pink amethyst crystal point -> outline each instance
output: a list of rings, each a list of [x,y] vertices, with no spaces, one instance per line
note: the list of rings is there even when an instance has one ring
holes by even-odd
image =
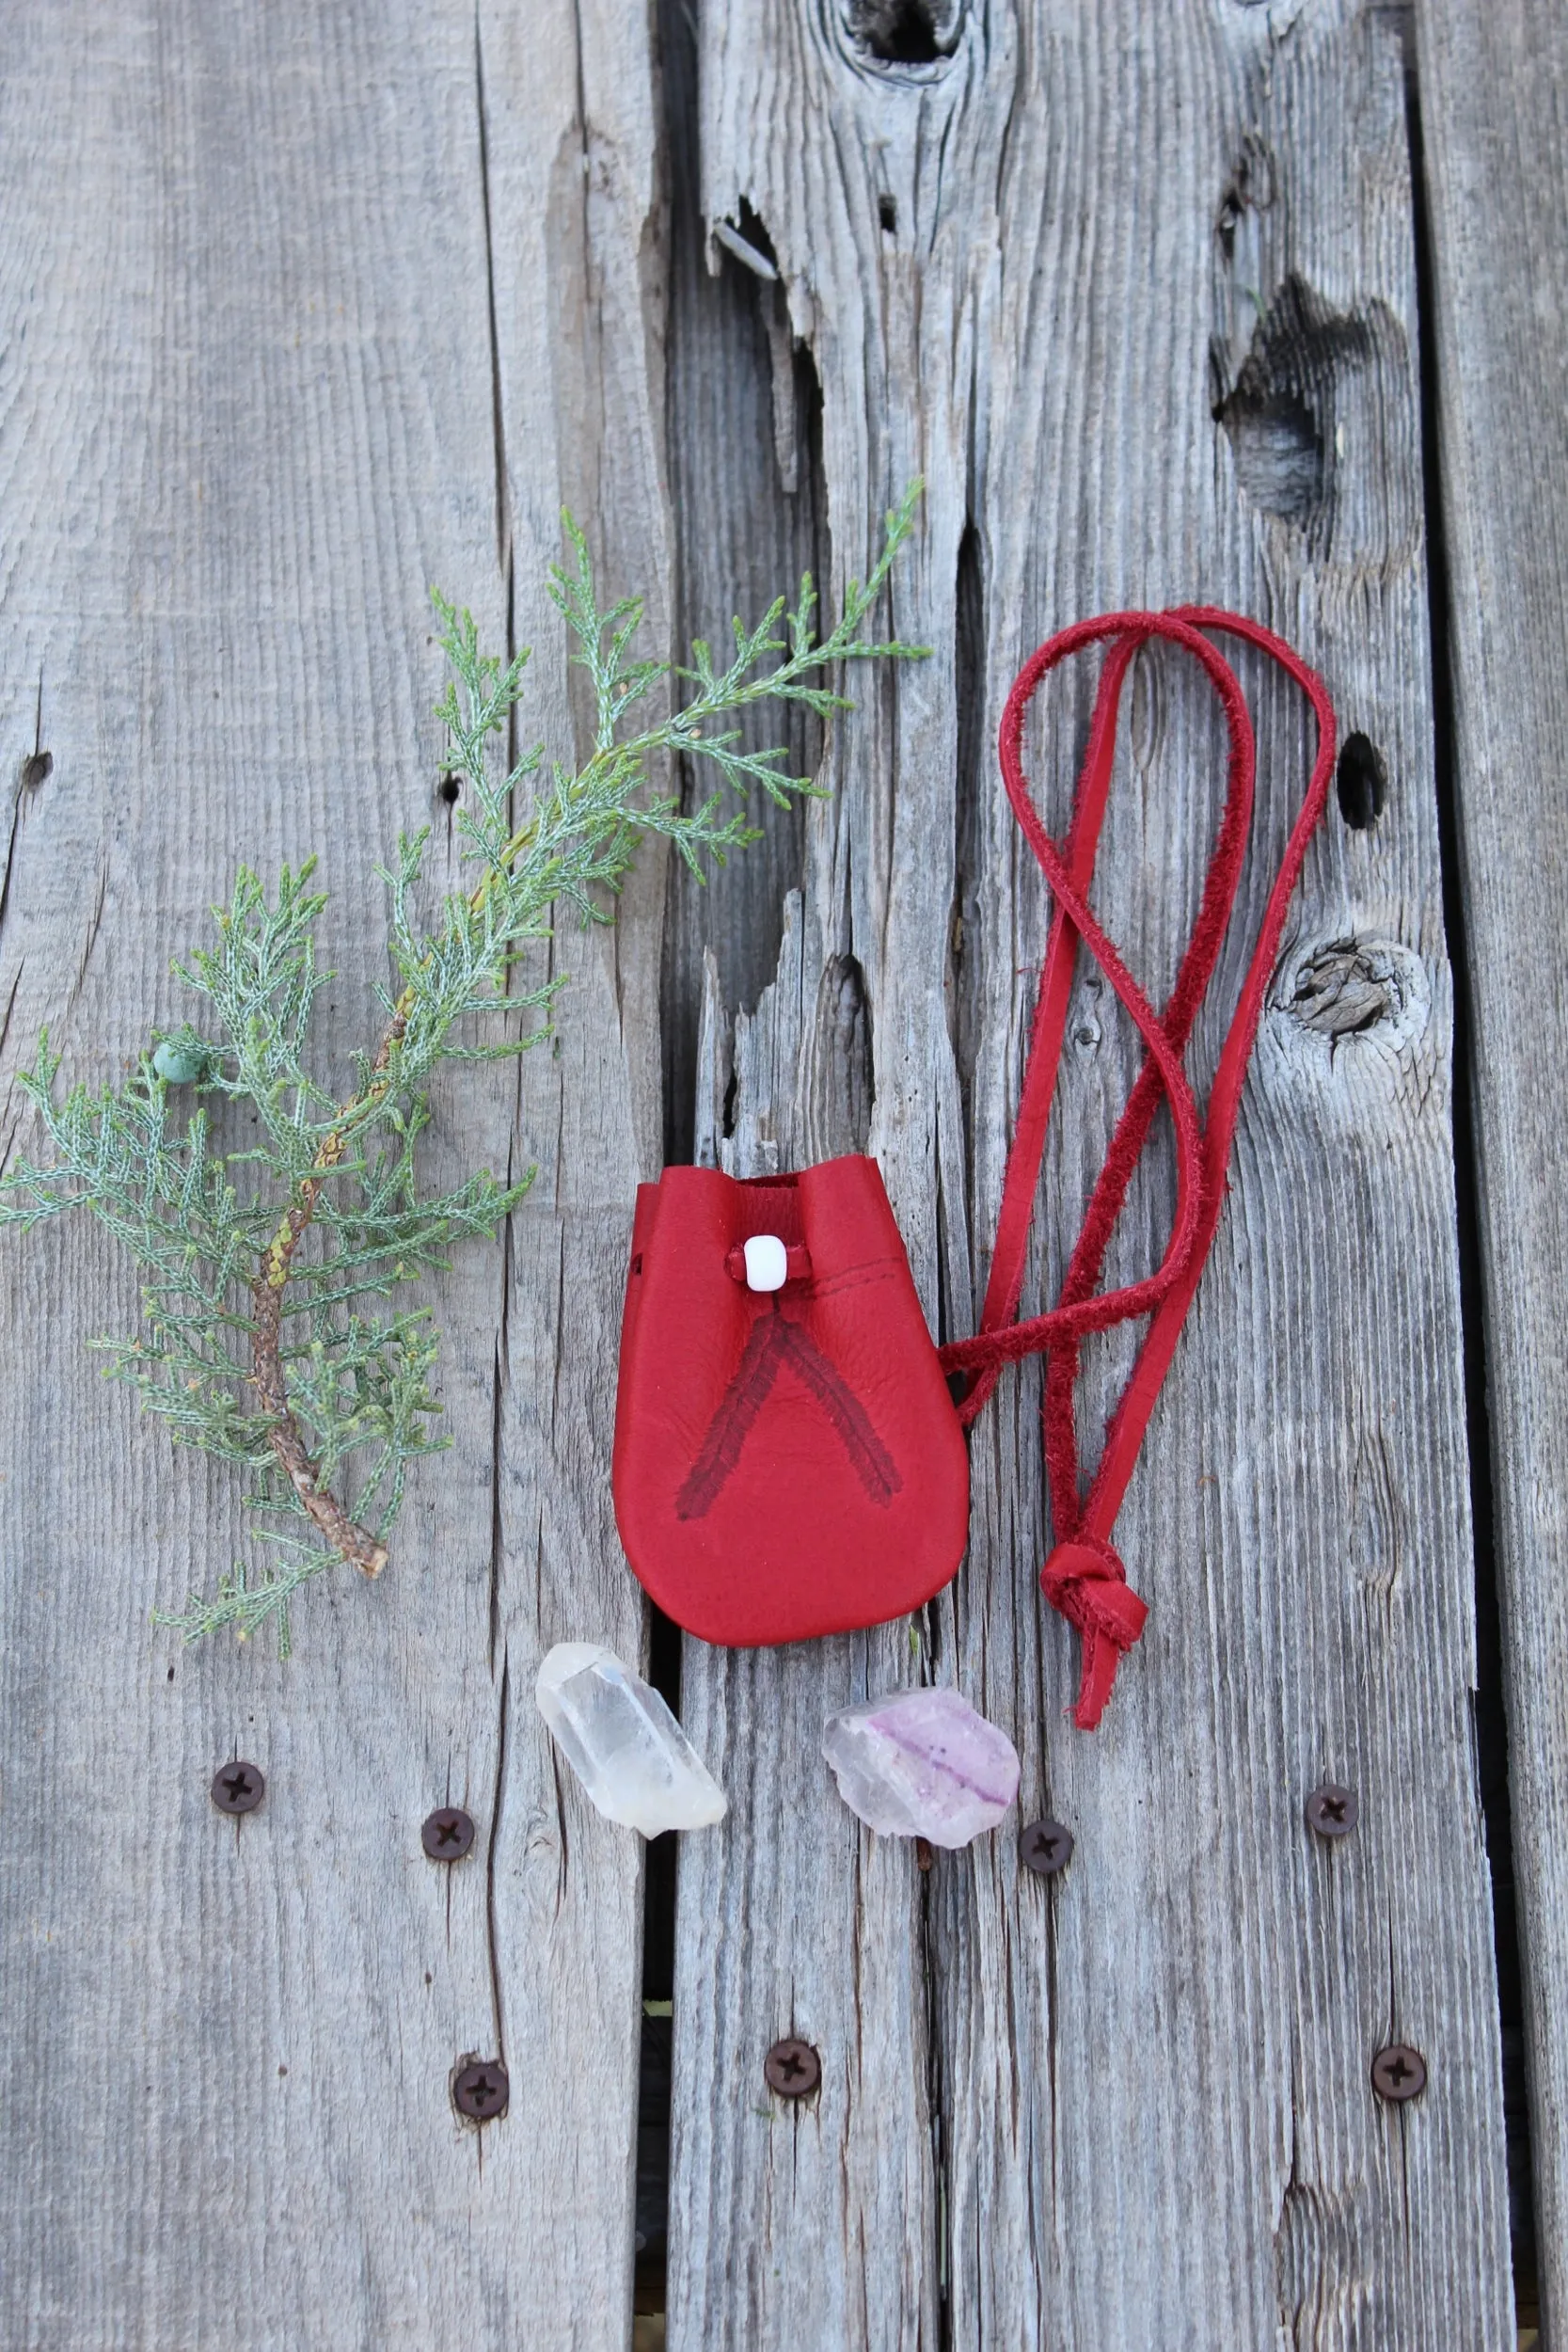
[[[831,1717],[823,1729],[823,1753],[834,1772],[843,1800],[861,1820],[881,1834],[926,1837],[931,1844],[958,1849],[999,1821],[1016,1797],[1021,1763],[1010,1740],[951,1688],[932,1687],[895,1693],[848,1708]]]

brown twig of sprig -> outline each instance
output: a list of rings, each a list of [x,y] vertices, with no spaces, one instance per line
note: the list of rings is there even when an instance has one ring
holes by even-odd
[[[343,1106],[339,1120],[319,1147],[313,1169],[302,1182],[265,1254],[251,1289],[256,1310],[252,1344],[251,1384],[273,1422],[269,1435],[274,1453],[314,1526],[340,1555],[372,1580],[380,1574],[389,1556],[387,1545],[352,1517],[341,1501],[322,1482],[291,1405],[281,1354],[283,1304],[296,1249],[311,1222],[324,1184],[342,1160],[349,1123],[373,1109],[392,1086],[392,1063],[417,1000],[414,989],[405,988],[379,1044],[368,1084]],[[509,866],[530,842],[534,829],[529,824],[513,834],[503,853],[502,867]],[[492,868],[469,896],[470,910],[481,911],[496,875]]]
[[[372,1579],[379,1574],[389,1557],[387,1546],[353,1518],[337,1497],[323,1485],[292,1407],[281,1358],[283,1303],[295,1250],[312,1220],[322,1186],[342,1157],[346,1121],[387,1091],[390,1059],[400,1041],[414,999],[406,990],[378,1049],[370,1086],[344,1108],[343,1118],[321,1144],[312,1172],[303,1180],[268,1248],[252,1287],[256,1313],[252,1343],[252,1384],[273,1424],[269,1435],[274,1453],[311,1521],[339,1554]]]

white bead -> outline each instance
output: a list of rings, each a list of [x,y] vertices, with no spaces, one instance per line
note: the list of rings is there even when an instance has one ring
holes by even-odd
[[[748,1238],[743,1245],[748,1288],[754,1292],[773,1292],[782,1288],[787,1278],[787,1254],[784,1244],[776,1235],[765,1234]]]

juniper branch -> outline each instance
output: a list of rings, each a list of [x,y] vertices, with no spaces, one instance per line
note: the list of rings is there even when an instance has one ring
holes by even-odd
[[[526,1195],[534,1171],[506,1187],[483,1171],[437,1200],[420,1195],[415,1144],[429,1118],[426,1085],[440,1060],[511,1057],[546,1038],[561,976],[516,989],[517,960],[550,932],[560,904],[604,923],[644,834],[661,835],[697,875],[758,836],[744,809],[753,787],[783,803],[819,787],[784,771],[783,750],[746,751],[732,719],[758,701],[799,702],[825,719],[847,705],[830,678],[844,661],[911,657],[925,649],[863,633],[914,519],[918,483],[888,518],[883,548],[866,581],[849,580],[835,626],[817,639],[816,589],[808,574],[793,610],[780,596],[754,628],[734,623],[734,654],[721,668],[700,640],[687,668],[632,657],[644,609],[635,596],[600,609],[586,540],[564,516],[571,564],[552,567],[549,589],[594,692],[594,748],[580,769],[546,763],[535,748],[498,773],[494,745],[508,732],[530,657],[483,655],[471,614],[433,596],[451,676],[437,711],[468,797],[456,820],[472,885],[445,898],[435,929],[420,930],[414,909],[430,828],[400,837],[387,882],[396,993],[385,993],[386,1025],[346,1101],[322,1087],[306,1063],[321,972],[314,944],[325,896],[310,888],[314,861],[282,874],[273,900],[247,868],[215,916],[216,939],[175,970],[207,1002],[210,1027],[158,1032],[124,1088],[55,1093],[60,1060],[43,1038],[33,1070],[20,1075],[55,1152],[46,1165],[21,1159],[0,1183],[0,1224],[25,1227],[86,1205],[128,1247],[143,1272],[147,1339],[103,1342],[110,1375],[130,1380],[175,1437],[248,1469],[272,1562],[255,1578],[241,1565],[165,1621],[193,1639],[229,1624],[244,1638],[272,1619],[287,1654],[289,1600],[301,1584],[339,1559],[378,1575],[411,1463],[439,1447],[429,1381],[437,1347],[423,1311],[377,1316],[366,1305],[446,1261],[456,1240],[494,1230]],[[671,754],[710,766],[717,788],[691,809],[649,790],[649,770]],[[262,1142],[250,1151],[217,1151],[204,1095],[250,1106]],[[667,716],[642,715],[668,678],[692,690]],[[352,1511],[341,1489],[343,1466],[366,1454]],[[522,1027],[475,1039],[470,1025],[500,1014]],[[198,1100],[182,1122],[171,1115],[170,1092],[188,1088]]]

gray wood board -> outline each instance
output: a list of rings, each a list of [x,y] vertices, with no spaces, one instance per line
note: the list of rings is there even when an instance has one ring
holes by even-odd
[[[1568,706],[1562,653],[1568,620],[1568,150],[1562,113],[1568,35],[1560,9],[1517,4],[1474,10],[1438,0],[1418,10],[1419,79],[1433,252],[1439,452],[1446,532],[1457,844],[1469,980],[1478,1206],[1513,1832],[1544,2341],[1568,2343],[1568,1748],[1560,1697],[1568,1653],[1562,1565],[1568,1554],[1568,1377],[1559,1308],[1568,1259],[1568,1216],[1560,1172],[1568,1022],[1554,965],[1568,919],[1568,842],[1563,815]]]
[[[0,1250],[6,1303],[0,1378],[0,1798],[3,1836],[0,2336],[12,2346],[625,2345],[630,2322],[641,1856],[558,1775],[531,1696],[542,1645],[591,1632],[637,1656],[644,1622],[603,1502],[623,1237],[634,1181],[657,1156],[657,865],[633,892],[619,939],[572,940],[559,1050],[441,1090],[429,1168],[542,1166],[508,1246],[468,1248],[436,1291],[451,1452],[417,1474],[388,1573],[373,1589],[346,1571],[301,1597],[291,1662],[225,1642],[184,1654],[148,1617],[252,1550],[229,1472],[170,1448],[97,1373],[84,1343],[136,1317],[131,1272],[88,1221]],[[540,647],[530,725],[569,749],[563,644],[538,590],[566,495],[618,580],[666,571],[653,75],[641,24],[594,9],[217,8],[9,10],[4,126],[0,771],[14,789],[0,942],[0,1146],[27,1135],[13,1074],[46,1020],[73,1076],[107,1078],[182,1002],[168,971],[243,858],[265,874],[316,847],[332,894],[325,1031],[336,1077],[376,1031],[386,910],[372,872],[404,827],[436,818],[435,881],[458,874],[431,708],[442,683],[424,596],[432,580],[473,605],[492,647],[514,627]],[[467,2052],[510,2060],[511,2114],[479,2133],[454,2116],[448,2076]],[[420,1852],[421,1817],[447,1797],[474,1810],[476,1852],[447,1875]],[[237,1753],[268,1773],[265,1808],[235,1825],[208,1804],[208,1776]],[[20,782],[37,747],[54,756],[42,784]]]
[[[1400,13],[1375,8],[951,8],[929,62],[880,63],[861,36],[898,12],[738,7],[706,11],[702,27],[703,211],[766,235],[823,388],[821,468],[833,576],[864,566],[881,507],[917,469],[929,484],[922,531],[896,583],[894,624],[934,647],[834,730],[773,989],[742,1019],[712,963],[698,1054],[697,1151],[746,1174],[868,1142],[882,1165],[934,1329],[974,1328],[1044,933],[1047,902],[1007,818],[990,751],[1006,684],[1035,642],[1085,612],[1204,596],[1268,620],[1324,670],[1343,719],[1380,746],[1391,782],[1380,822],[1354,832],[1331,809],[1295,903],[1243,1107],[1226,1219],[1117,1532],[1152,1619],[1096,1736],[1069,1727],[1077,1645],[1034,1589],[1044,1540],[1035,1373],[1007,1380],[974,1438],[973,1543],[957,1586],[918,1623],[768,1656],[685,1649],[683,1713],[732,1799],[724,1833],[683,1851],[677,1926],[670,2318],[672,2348],[925,2344],[1500,2346],[1512,2342],[1497,2017],[1473,1736],[1474,1632],[1449,1111],[1451,993],[1441,927],[1421,501],[1414,264]],[[1010,1827],[923,1877],[911,1848],[858,1832],[817,1754],[823,1717],[844,1700],[927,1676],[955,1682],[1019,1740],[1022,1816],[1053,1810],[1080,1840],[1070,1871],[1049,1890],[1018,1869]],[[1096,898],[1141,973],[1166,986],[1194,913],[1224,766],[1214,714],[1179,660],[1141,660]],[[1042,1194],[1034,1296],[1051,1295],[1135,1058],[1115,1006],[1081,973]],[[1258,855],[1196,1051],[1210,1064],[1310,750],[1295,694],[1246,661],[1262,747]],[[1042,803],[1061,828],[1087,714],[1087,679],[1065,681],[1032,741]],[[787,2029],[819,2045],[824,2088],[801,2107],[767,2097],[762,2053]],[[1150,1263],[1169,1216],[1168,1175],[1152,1168],[1136,1188],[1110,1275]],[[1303,1798],[1324,1776],[1359,1788],[1360,1829],[1331,1851],[1304,1829]],[[1368,2070],[1392,2038],[1425,2051],[1432,2083],[1412,2107],[1381,2106]],[[1080,1420],[1096,1430],[1129,1360],[1126,1334],[1089,1356]],[[709,496],[741,516],[779,501],[746,452]]]

